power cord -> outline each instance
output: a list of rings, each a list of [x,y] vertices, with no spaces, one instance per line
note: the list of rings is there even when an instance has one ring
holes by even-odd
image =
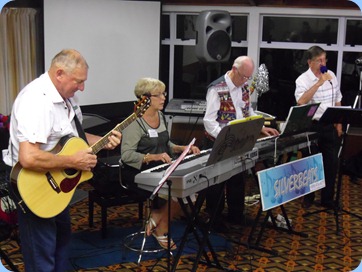
[[[203,178],[207,180],[207,188],[210,187],[210,182],[207,176],[206,176],[202,174],[200,174],[199,177],[199,179],[202,179]]]

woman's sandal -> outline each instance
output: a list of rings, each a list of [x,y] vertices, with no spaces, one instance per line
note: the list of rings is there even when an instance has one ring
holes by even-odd
[[[167,233],[163,235],[159,236],[156,235],[156,233],[152,233],[152,234],[155,238],[161,247],[165,249],[168,249],[168,235]],[[171,237],[170,242],[171,246],[170,247],[171,250],[175,250],[177,248],[176,245],[172,239]]]
[[[157,226],[155,221],[150,217],[147,223],[146,228],[146,232],[147,236],[150,236],[155,230]]]

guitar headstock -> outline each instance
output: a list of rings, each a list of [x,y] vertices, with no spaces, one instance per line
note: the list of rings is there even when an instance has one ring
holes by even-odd
[[[138,99],[137,103],[135,103],[134,110],[134,112],[137,117],[141,117],[150,106],[150,98],[146,96],[142,96],[142,97]]]

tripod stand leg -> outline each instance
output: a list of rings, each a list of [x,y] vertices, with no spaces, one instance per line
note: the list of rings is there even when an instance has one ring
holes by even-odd
[[[140,264],[143,253],[144,248],[146,240],[146,235],[147,237],[146,230],[145,228],[144,236],[142,242],[142,244],[140,250],[139,257],[137,263],[138,264]]]

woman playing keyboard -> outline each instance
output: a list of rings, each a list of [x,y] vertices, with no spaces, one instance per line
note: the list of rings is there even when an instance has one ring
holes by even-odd
[[[134,92],[137,98],[144,96],[150,97],[150,106],[142,116],[128,126],[122,133],[121,157],[123,165],[121,172],[122,181],[130,188],[149,195],[152,193],[138,189],[133,177],[142,171],[155,166],[166,163],[171,163],[172,158],[175,154],[182,153],[187,146],[176,145],[170,141],[165,119],[162,111],[166,99],[165,84],[158,79],[148,78],[142,78],[136,84]],[[147,235],[153,235],[157,240],[161,247],[168,249],[168,238],[167,234],[168,230],[168,204],[164,203],[159,209],[153,209],[146,228]],[[180,212],[180,207],[177,201],[171,200],[171,219]],[[197,146],[191,146],[191,153],[199,154],[201,152]],[[171,238],[171,243],[170,248],[175,250],[176,246]]]

